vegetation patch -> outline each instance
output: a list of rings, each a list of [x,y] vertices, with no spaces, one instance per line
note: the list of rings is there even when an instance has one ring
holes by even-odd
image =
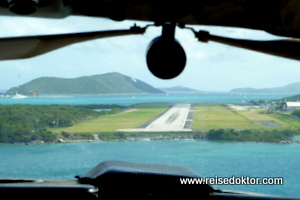
[[[0,135],[0,143],[29,143],[32,141],[42,141],[47,143],[54,142],[57,140],[57,137],[49,131],[42,130],[38,131],[33,131],[12,129],[8,130],[2,129]]]
[[[213,129],[208,132],[206,136],[206,139],[211,140],[215,140],[236,141],[247,141],[268,142],[274,142],[289,141],[292,136],[299,135],[299,133],[300,129],[296,131],[287,129],[283,130],[256,130],[258,129],[247,130],[237,131],[233,129],[229,130],[221,129],[215,130]]]
[[[297,117],[300,118],[300,110],[298,109],[299,110],[294,110],[292,113],[292,115]]]
[[[110,110],[95,111],[94,109],[104,107],[97,105],[89,106],[77,106],[55,105],[24,105],[21,104],[17,105],[0,105],[0,143],[13,143],[17,142],[26,143],[33,141],[53,142],[57,140],[58,136],[49,130],[54,127],[70,127],[79,122],[85,121],[102,115],[106,115],[120,112],[124,107],[112,105],[106,105],[104,106]],[[49,129],[48,131],[45,129]]]
[[[62,138],[66,140],[91,140],[95,140],[94,134],[92,133],[70,133],[63,131],[59,134],[56,134],[58,138]]]

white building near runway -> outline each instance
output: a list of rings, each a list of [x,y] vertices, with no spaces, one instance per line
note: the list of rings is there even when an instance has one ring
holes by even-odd
[[[297,109],[300,109],[300,102],[285,102],[283,106],[283,110],[289,111]]]

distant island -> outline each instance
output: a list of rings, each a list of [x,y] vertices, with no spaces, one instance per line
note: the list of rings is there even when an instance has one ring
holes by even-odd
[[[165,93],[160,90],[155,88],[148,84],[140,80],[124,75],[120,73],[113,72],[100,75],[87,76],[76,78],[66,78],[48,77],[44,77],[38,78],[17,87],[13,87],[6,92],[6,94],[13,95],[17,93],[22,95],[45,94],[105,94],[128,93]]]
[[[197,90],[182,86],[173,86],[175,87],[163,88],[158,88],[161,90],[165,92],[200,92]]]
[[[249,88],[241,88],[233,89],[229,92],[249,93],[300,93],[300,82],[296,82],[282,87],[266,88],[258,89],[247,87]]]

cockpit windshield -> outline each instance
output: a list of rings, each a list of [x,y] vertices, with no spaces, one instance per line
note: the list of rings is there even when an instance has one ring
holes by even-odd
[[[33,58],[1,61],[0,98],[0,179],[42,179],[75,180],[74,176],[85,173],[101,162],[111,160],[149,164],[159,164],[186,167],[209,179],[209,184],[218,189],[236,190],[263,193],[288,197],[300,197],[298,172],[300,163],[299,138],[300,123],[299,102],[300,84],[299,79],[300,69],[297,61],[245,50],[212,42],[200,43],[190,30],[176,28],[176,38],[185,50],[187,60],[186,67],[180,75],[173,79],[167,80],[156,78],[148,69],[145,57],[147,46],[152,39],[161,34],[161,27],[149,27],[144,34],[118,37],[89,41],[65,47]],[[137,22],[127,21],[116,23],[106,19],[74,16],[59,20],[22,17],[0,17],[0,37],[54,34],[106,30],[127,29]],[[241,39],[271,40],[282,38],[262,31],[237,28],[210,26],[192,26],[197,30],[206,30],[212,34]],[[163,71],[172,71],[174,67],[166,65]],[[144,27],[149,23],[139,21],[137,25]]]

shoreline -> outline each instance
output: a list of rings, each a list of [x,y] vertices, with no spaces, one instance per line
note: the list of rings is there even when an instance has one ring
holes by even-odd
[[[74,143],[87,142],[108,142],[117,141],[121,142],[130,141],[169,141],[174,140],[172,141],[181,140],[196,140],[200,141],[221,142],[241,142],[239,143],[248,142],[258,143],[279,144],[300,144],[300,141],[295,141],[291,140],[287,141],[287,140],[277,142],[259,141],[241,141],[221,140],[209,140],[204,138],[193,136],[181,136],[177,137],[173,136],[165,136],[161,135],[163,136],[152,136],[132,137],[128,137],[124,139],[107,139],[103,140],[99,139],[89,140],[69,140],[61,141],[59,140],[55,142],[34,141],[24,143],[24,142],[4,143],[0,143],[0,145],[25,145],[23,146],[31,145],[29,146],[36,145],[41,145],[62,144]]]

